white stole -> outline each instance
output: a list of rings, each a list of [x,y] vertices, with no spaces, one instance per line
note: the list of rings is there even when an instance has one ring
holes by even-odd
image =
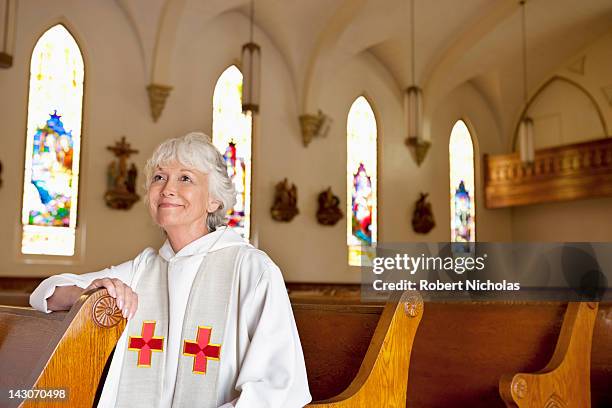
[[[223,358],[223,337],[228,316],[229,304],[233,282],[237,277],[240,246],[231,246],[207,254],[198,271],[191,288],[182,329],[181,345],[176,382],[172,406],[216,408],[217,383],[219,371],[219,360]],[[116,407],[134,408],[157,407],[161,399],[168,331],[168,264],[159,255],[151,258],[140,266],[145,268],[135,290],[139,297],[139,305],[135,315],[126,328],[128,332],[127,350],[124,357],[116,402]]]

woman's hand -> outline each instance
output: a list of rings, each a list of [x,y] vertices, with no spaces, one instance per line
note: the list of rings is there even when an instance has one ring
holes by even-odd
[[[131,319],[136,312],[138,305],[138,296],[131,288],[119,279],[113,278],[101,278],[93,281],[85,290],[88,290],[96,288],[106,288],[110,296],[116,299],[117,305],[122,312],[124,318]]]

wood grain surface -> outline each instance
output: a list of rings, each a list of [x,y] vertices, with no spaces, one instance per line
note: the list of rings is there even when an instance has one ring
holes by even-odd
[[[567,307],[563,323],[553,356],[548,364],[540,371],[536,373],[520,373],[502,376],[499,386],[500,394],[508,407],[527,408],[547,407],[570,408],[591,407],[590,390],[590,374],[591,344],[594,325],[597,315],[598,303],[570,303]]]

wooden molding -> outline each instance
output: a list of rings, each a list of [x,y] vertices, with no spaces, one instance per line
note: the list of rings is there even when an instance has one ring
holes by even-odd
[[[522,163],[517,153],[491,156],[484,154],[485,207],[490,209],[560,201],[565,201],[606,196],[612,196],[612,137],[545,149],[536,150],[534,164],[527,166]]]

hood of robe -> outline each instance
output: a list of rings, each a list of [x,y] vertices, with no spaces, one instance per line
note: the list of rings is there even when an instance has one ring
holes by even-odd
[[[178,257],[185,257],[213,252],[227,247],[241,245],[250,246],[250,244],[235,231],[230,227],[223,226],[190,243],[176,253],[175,252],[167,239],[159,250],[159,254],[164,260],[168,261],[173,258]]]

